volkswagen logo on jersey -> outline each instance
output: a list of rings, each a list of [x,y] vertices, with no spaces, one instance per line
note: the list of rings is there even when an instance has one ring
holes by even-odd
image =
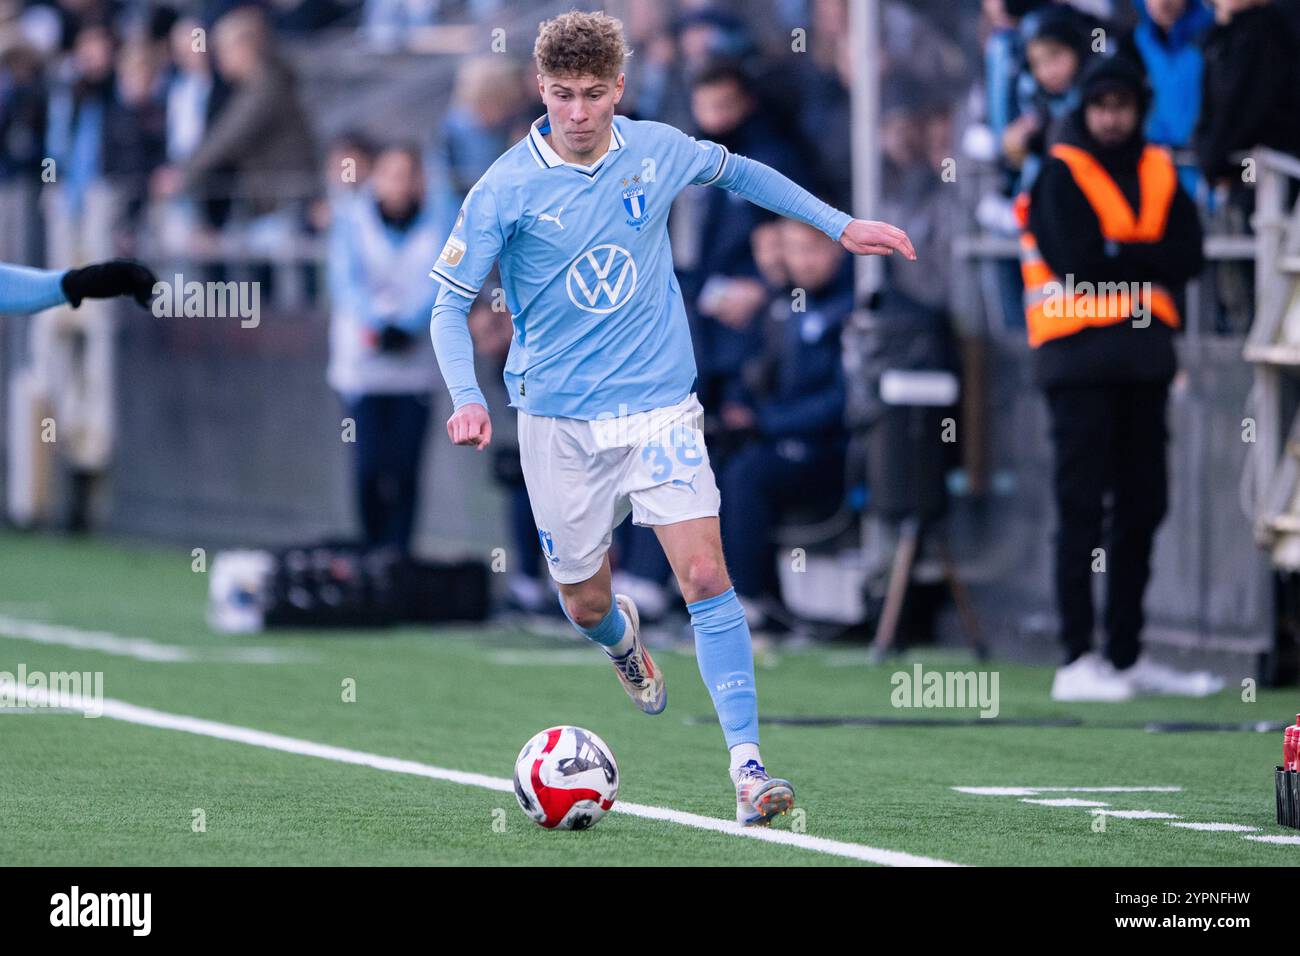
[[[569,268],[566,280],[566,290],[572,303],[582,310],[597,314],[608,314],[618,309],[629,301],[636,288],[637,275],[635,262],[627,250],[615,244],[606,243],[596,246],[580,255]]]
[[[639,176],[633,176],[629,187],[629,179],[623,179],[622,184],[625,188],[622,193],[623,204],[629,216],[627,224],[639,230],[649,218],[644,187]]]

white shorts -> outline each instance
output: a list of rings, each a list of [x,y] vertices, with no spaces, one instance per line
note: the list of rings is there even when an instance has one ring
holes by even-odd
[[[719,515],[720,497],[701,430],[703,410],[694,392],[677,405],[595,422],[518,413],[518,437],[522,468],[542,549],[552,577],[561,584],[579,583],[592,577],[600,569],[614,530],[631,512],[635,525],[654,526]]]

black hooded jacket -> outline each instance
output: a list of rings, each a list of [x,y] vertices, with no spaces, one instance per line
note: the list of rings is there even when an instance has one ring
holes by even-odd
[[[1247,9],[1234,15],[1230,23],[1216,25],[1203,40],[1204,61],[1201,112],[1194,136],[1198,165],[1209,180],[1240,176],[1241,169],[1231,161],[1232,154],[1262,145],[1300,157],[1300,44],[1284,11],[1274,4]]]
[[[1164,286],[1180,300],[1184,284],[1203,268],[1202,232],[1195,204],[1181,187],[1175,190],[1163,239],[1154,243],[1123,243],[1108,249],[1097,216],[1065,162],[1049,154],[1031,192],[1028,229],[1034,234],[1045,262],[1060,281],[1072,274],[1075,283],[1151,282]],[[1138,329],[1132,322],[1086,328],[1075,334],[1045,342],[1035,350],[1035,376],[1041,386],[1170,381],[1176,370],[1172,330],[1153,315],[1149,325]],[[1052,141],[1085,149],[1106,169],[1134,211],[1140,209],[1139,161],[1146,143],[1140,131],[1119,147],[1104,148],[1087,132],[1081,106],[1066,117]]]

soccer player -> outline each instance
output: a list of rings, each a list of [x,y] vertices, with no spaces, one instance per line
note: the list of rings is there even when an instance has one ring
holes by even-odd
[[[858,220],[827,205],[776,172],[709,141],[697,141],[669,125],[614,116],[624,89],[622,23],[606,14],[573,11],[543,23],[534,47],[539,89],[547,111],[520,141],[494,163],[469,193],[431,275],[443,285],[432,313],[432,337],[454,408],[446,428],[453,443],[485,449],[493,437],[489,410],[476,383],[467,314],[494,262],[499,262],[505,304],[513,316],[514,334],[503,377],[517,414],[520,455],[541,546],[570,622],[607,653],[624,689],[643,712],[658,715],[666,705],[665,679],[641,641],[637,608],[626,596],[612,594],[608,555],[612,530],[627,517],[654,529],[679,583],[695,631],[698,666],[713,701],[729,751],[739,824],[765,825],[795,804],[791,782],[770,777],[761,762],[751,637],[724,563],[719,527],[719,495],[701,430],[702,409],[692,389],[696,373],[686,314],[671,260],[667,221],[672,199],[689,184],[717,185],[780,214],[814,225],[853,253],[916,256],[907,235],[889,224]]]
[[[70,270],[46,270],[18,265],[0,263],[0,314],[14,314],[35,312],[66,303],[78,308],[84,298],[109,298],[124,295],[132,296],[141,306],[147,306],[156,280],[154,274],[146,267],[136,261],[117,259]]]

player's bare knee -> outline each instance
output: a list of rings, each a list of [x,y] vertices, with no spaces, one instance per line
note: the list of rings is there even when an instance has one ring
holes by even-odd
[[[564,596],[565,609],[572,621],[580,627],[587,628],[595,628],[609,612],[611,599],[609,594],[589,594],[577,593]]]
[[[720,556],[707,554],[692,558],[687,564],[685,580],[679,582],[687,603],[691,603],[721,594],[731,586],[724,562]]]

